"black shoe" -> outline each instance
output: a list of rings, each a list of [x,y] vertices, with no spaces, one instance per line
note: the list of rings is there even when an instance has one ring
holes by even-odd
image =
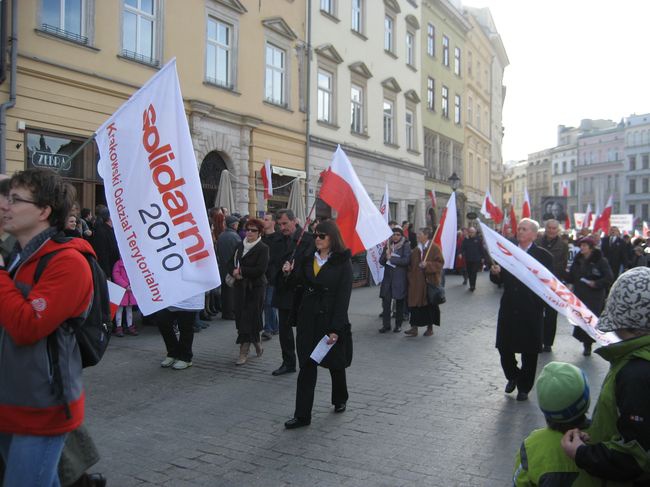
[[[476,288],[475,287],[471,287],[468,289],[472,292],[474,292]]]
[[[466,280],[464,280],[462,284],[463,285],[467,285],[468,281]]]
[[[193,329],[194,333],[198,333],[200,332],[202,328],[198,325],[194,324],[196,325],[193,325]]]
[[[401,326],[395,326],[393,330],[394,333],[398,333],[401,332]]]
[[[295,367],[289,367],[284,364],[282,364],[279,368],[273,371],[272,374],[273,376],[277,376],[286,374],[291,373],[295,373],[296,371]]]
[[[383,312],[379,314],[379,317],[382,318],[384,317],[384,313]]]
[[[261,334],[261,336],[262,340],[267,341],[271,339],[272,338],[272,334],[268,332],[264,331]]]
[[[340,403],[342,404],[335,405],[334,412],[337,413],[341,413],[345,411],[346,409],[346,403]]]
[[[203,311],[202,310],[199,314],[199,319],[203,321],[209,321],[215,316]]]
[[[511,393],[515,390],[516,386],[517,385],[516,380],[509,380],[506,385],[505,390],[506,393]]]
[[[516,397],[516,400],[519,401],[527,401],[528,399],[528,393],[523,392],[519,392]]]
[[[291,420],[286,421],[284,425],[286,429],[294,429],[307,426],[310,425],[310,420],[306,420],[294,417],[295,418],[289,419]]]
[[[583,356],[590,356],[591,354],[592,344],[590,343],[584,343],[583,346]]]
[[[543,348],[543,352],[550,353],[548,352],[552,352],[552,347],[548,345],[544,345]]]
[[[380,334],[381,333],[385,333],[391,330],[390,326],[386,327],[383,327],[378,330]]]
[[[91,474],[87,475],[87,485],[95,487],[105,487],[107,483],[106,479],[103,475],[98,473],[93,473],[95,474]]]

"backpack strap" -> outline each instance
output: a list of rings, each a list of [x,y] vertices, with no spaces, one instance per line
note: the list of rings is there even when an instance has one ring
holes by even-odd
[[[63,249],[59,249],[61,250],[56,250],[41,257],[38,262],[33,279],[33,283],[36,284],[40,278],[50,260]]]

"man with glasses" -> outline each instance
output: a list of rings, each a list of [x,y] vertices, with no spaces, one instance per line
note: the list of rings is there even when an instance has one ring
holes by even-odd
[[[84,399],[81,358],[75,335],[62,328],[67,320],[80,316],[87,310],[93,295],[92,273],[83,253],[95,255],[89,244],[82,239],[58,240],[57,234],[62,230],[75,198],[75,190],[52,171],[44,169],[29,169],[16,174],[11,178],[9,196],[0,199],[0,208],[4,214],[4,230],[12,234],[18,242],[17,251],[13,252],[7,262],[0,257],[0,294],[4,298],[0,310],[0,388],[0,453],[6,465],[4,485],[58,486],[57,466],[67,434],[81,426],[84,418]],[[56,340],[61,387],[52,387],[50,368],[53,347],[48,346],[51,340]],[[54,251],[58,252],[49,261],[38,281],[34,283],[34,274],[40,258]]]

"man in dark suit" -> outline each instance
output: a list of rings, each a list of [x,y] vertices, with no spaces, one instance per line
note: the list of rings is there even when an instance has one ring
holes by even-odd
[[[615,281],[618,276],[620,271],[621,265],[627,266],[627,245],[621,237],[620,230],[615,226],[611,226],[608,236],[601,239],[601,250],[610,265],[613,275]]]
[[[537,295],[518,279],[495,263],[491,268],[490,278],[492,282],[503,285],[504,291],[501,301],[498,318],[496,346],[499,351],[502,366],[507,382],[505,392],[509,393],[518,390],[517,401],[524,401],[528,399],[528,394],[534,385],[538,355],[542,350],[544,310],[544,303]],[[534,220],[524,218],[519,223],[517,229],[517,242],[519,247],[552,271],[553,265],[553,258],[550,252],[534,244],[540,225]],[[521,353],[521,369],[519,367],[514,353]]]

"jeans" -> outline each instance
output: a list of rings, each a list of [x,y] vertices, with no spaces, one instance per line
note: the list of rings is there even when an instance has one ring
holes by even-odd
[[[36,436],[0,433],[0,454],[4,460],[5,464],[4,487],[60,487],[57,468],[65,440],[66,434],[54,436]]]
[[[271,333],[278,333],[279,329],[278,318],[278,313],[277,309],[271,306],[274,291],[274,287],[269,285],[266,289],[265,299],[264,306],[264,331]]]

